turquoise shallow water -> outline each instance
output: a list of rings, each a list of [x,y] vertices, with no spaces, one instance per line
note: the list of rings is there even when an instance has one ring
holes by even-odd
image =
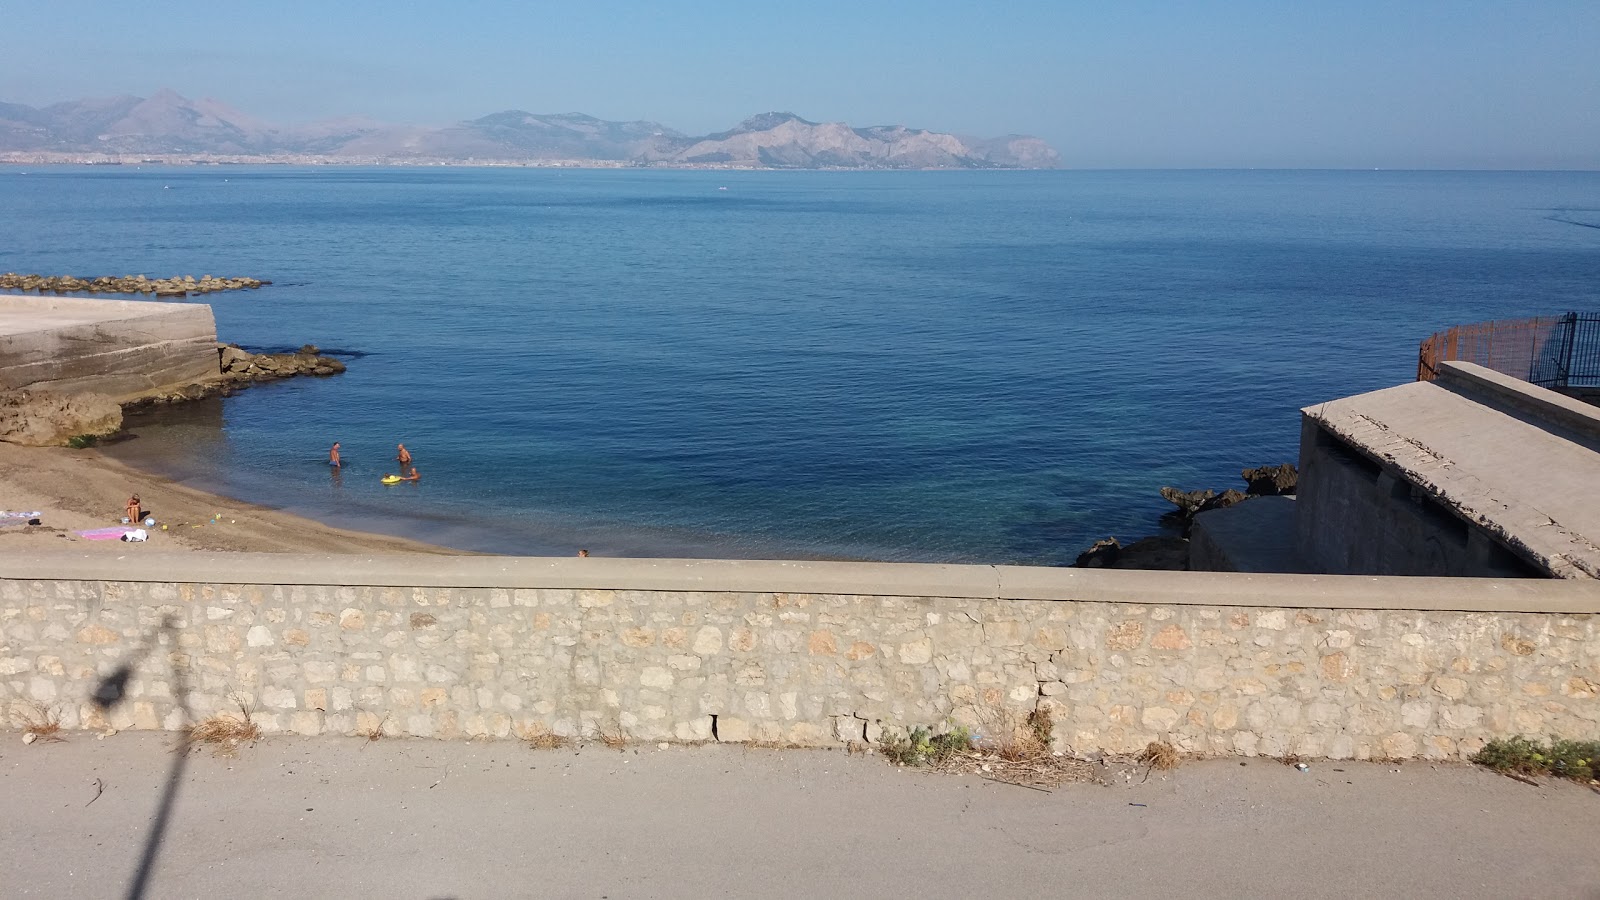
[[[1211,172],[793,173],[443,169],[17,167],[0,169],[0,270],[80,274],[237,274],[274,279],[270,289],[210,296],[223,337],[256,349],[315,344],[351,355],[346,376],[256,388],[232,398],[133,421],[137,437],[112,451],[201,486],[346,524],[495,552],[845,558],[1063,564],[1096,538],[1155,532],[1161,485],[1229,487],[1241,467],[1295,458],[1299,406],[1412,379],[1418,339],[1449,323],[1600,307],[1600,210],[1600,173]],[[415,452],[423,484],[381,487],[398,440]],[[322,461],[332,440],[343,441],[348,467],[334,478]]]

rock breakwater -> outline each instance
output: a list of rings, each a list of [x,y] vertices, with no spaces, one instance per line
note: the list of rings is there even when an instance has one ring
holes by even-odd
[[[205,294],[229,290],[255,289],[273,283],[267,280],[239,277],[216,277],[207,273],[198,278],[190,275],[151,279],[144,275],[102,276],[89,278],[66,275],[51,276],[9,272],[0,274],[0,289],[57,293],[82,293],[143,294],[161,297],[182,297],[192,294]]]
[[[322,354],[319,348],[308,344],[291,353],[252,353],[232,344],[218,344],[219,371],[216,377],[167,389],[135,400],[125,405],[128,410],[217,396],[227,396],[258,383],[270,382],[298,376],[326,377],[344,372],[347,368],[343,362]]]

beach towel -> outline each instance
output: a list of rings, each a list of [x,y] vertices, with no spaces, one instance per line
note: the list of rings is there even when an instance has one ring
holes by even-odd
[[[88,540],[120,540],[122,536],[136,529],[124,526],[111,527],[75,532],[78,536]]]
[[[148,538],[148,534],[143,528],[135,529],[126,533],[121,536],[121,540],[125,542],[145,542]]]

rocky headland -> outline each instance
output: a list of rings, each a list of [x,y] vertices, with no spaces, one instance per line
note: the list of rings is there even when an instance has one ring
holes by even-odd
[[[206,294],[221,291],[259,288],[273,282],[254,278],[238,277],[215,277],[207,273],[198,279],[191,275],[152,279],[144,275],[82,277],[67,275],[43,275],[8,272],[0,274],[0,288],[30,292],[63,294],[78,293],[144,294],[159,297],[184,297],[190,294]]]

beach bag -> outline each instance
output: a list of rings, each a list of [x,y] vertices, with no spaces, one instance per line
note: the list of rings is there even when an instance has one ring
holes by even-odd
[[[148,538],[148,533],[143,529],[135,529],[123,534],[120,539],[125,542],[145,542]]]

